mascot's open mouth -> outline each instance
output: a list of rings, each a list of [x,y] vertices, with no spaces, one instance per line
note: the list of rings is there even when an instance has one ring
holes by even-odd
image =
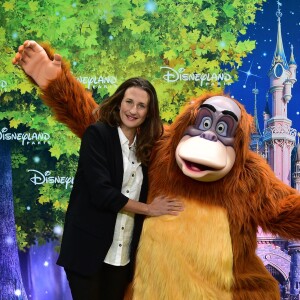
[[[216,169],[200,164],[199,164],[185,160],[184,161],[184,162],[187,168],[192,171],[199,172],[211,170],[216,170]]]

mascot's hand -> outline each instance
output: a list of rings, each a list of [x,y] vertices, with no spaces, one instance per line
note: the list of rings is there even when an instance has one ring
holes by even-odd
[[[34,41],[26,40],[23,45],[19,46],[18,51],[12,61],[13,64],[21,66],[25,73],[33,79],[37,83],[39,87],[43,89],[47,87],[49,81],[56,79],[61,72],[61,55],[55,54],[52,62],[45,51],[39,44]]]

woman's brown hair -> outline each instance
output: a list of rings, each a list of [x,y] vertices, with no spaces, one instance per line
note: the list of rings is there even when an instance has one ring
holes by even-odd
[[[137,130],[137,134],[136,155],[138,160],[144,165],[148,165],[152,149],[155,143],[161,136],[163,132],[163,125],[159,113],[159,108],[157,94],[155,89],[151,83],[147,80],[139,77],[135,77],[127,80],[120,85],[115,92],[115,93],[103,101],[94,113],[98,115],[98,121],[104,122],[112,126],[117,126],[121,125],[121,121],[119,112],[119,108],[122,100],[127,89],[131,87],[136,87],[146,91],[150,98],[147,116],[145,120]]]

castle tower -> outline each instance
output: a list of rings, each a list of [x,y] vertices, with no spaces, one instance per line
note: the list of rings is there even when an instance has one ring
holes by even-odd
[[[273,59],[268,75],[270,79],[270,87],[269,91],[272,96],[272,117],[268,120],[263,139],[267,146],[268,150],[268,162],[274,171],[277,177],[285,183],[291,186],[291,152],[295,143],[296,130],[291,128],[292,122],[287,117],[287,106],[292,97],[291,91],[294,83],[296,80],[296,70],[297,66],[292,53],[291,57],[292,61],[288,64],[285,56],[282,39],[281,30],[281,20],[282,14],[280,8],[281,3],[277,0],[278,8],[276,13],[278,25],[277,32],[277,41]]]
[[[251,141],[250,148],[254,151],[258,153],[259,153],[261,145],[261,138],[262,136],[260,131],[258,119],[257,114],[257,96],[259,92],[259,91],[256,87],[256,82],[255,84],[255,88],[251,90],[254,95],[254,116],[253,120],[254,124],[254,131],[251,135]]]
[[[290,62],[287,63],[283,47],[281,32],[281,19],[282,15],[280,9],[281,3],[277,0],[278,8],[276,13],[278,26],[277,29],[277,41],[274,55],[268,75],[270,79],[270,88],[266,96],[266,104],[264,112],[264,123],[263,142],[265,149],[263,156],[267,160],[277,177],[290,186],[292,178],[294,181],[294,187],[300,191],[300,145],[295,146],[296,130],[291,128],[291,122],[287,117],[287,106],[292,97],[292,90],[293,86],[296,81],[296,73],[297,65],[294,58],[293,47],[291,45],[291,53]],[[259,229],[257,237],[258,244],[257,253],[262,260],[265,266],[279,283],[281,290],[282,299],[299,299],[300,287],[300,241],[287,241],[278,236],[274,236]],[[272,96],[272,112],[269,108],[269,102],[268,100],[269,92]],[[295,158],[292,169],[291,158],[292,154]],[[290,174],[293,173],[293,178]]]

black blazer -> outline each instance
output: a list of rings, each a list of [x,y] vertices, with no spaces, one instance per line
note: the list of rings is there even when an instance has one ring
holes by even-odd
[[[112,243],[116,219],[118,211],[127,203],[128,198],[121,193],[123,174],[123,164],[122,151],[117,128],[98,122],[88,127],[82,138],[78,167],[74,180],[73,188],[71,192],[69,204],[66,215],[60,253],[57,264],[65,268],[83,275],[90,275],[96,272],[101,265]],[[137,247],[142,227],[144,216],[136,214],[130,256],[130,261],[132,272]],[[140,202],[146,202],[148,186],[147,168],[143,167],[143,180],[140,198]]]

